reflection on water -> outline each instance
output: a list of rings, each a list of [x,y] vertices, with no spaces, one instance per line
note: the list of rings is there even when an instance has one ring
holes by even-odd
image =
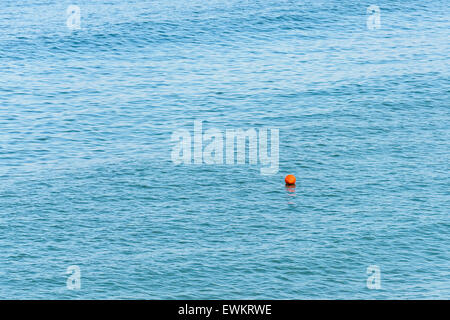
[[[290,205],[294,205],[295,204],[294,199],[296,196],[296,185],[286,185],[285,188],[287,192],[289,202],[288,200],[288,204]]]

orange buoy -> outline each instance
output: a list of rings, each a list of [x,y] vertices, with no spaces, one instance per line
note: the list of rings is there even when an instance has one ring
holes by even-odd
[[[285,178],[285,183],[288,185],[294,185],[296,181],[296,179],[294,175],[287,175]]]

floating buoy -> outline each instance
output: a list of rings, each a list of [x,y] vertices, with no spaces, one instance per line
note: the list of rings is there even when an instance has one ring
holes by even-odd
[[[285,177],[285,181],[286,185],[294,185],[296,181],[296,179],[294,175],[288,175]]]

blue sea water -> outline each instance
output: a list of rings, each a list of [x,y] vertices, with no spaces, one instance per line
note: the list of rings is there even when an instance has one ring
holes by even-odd
[[[5,0],[0,11],[0,296],[4,299],[443,299],[450,299],[450,157],[449,4],[447,0],[387,1],[192,0],[126,1],[120,0],[24,1]],[[204,128],[279,128],[279,173],[264,177],[256,165],[175,165],[171,158],[171,134],[181,128],[192,130],[194,120],[202,120]],[[81,8],[81,30],[68,29],[66,8],[73,3]],[[81,269],[81,290],[68,290],[66,269],[73,264]],[[381,28],[370,30],[366,25],[368,5],[380,6]],[[380,267],[381,289],[369,289],[366,284],[370,264]],[[285,174],[297,175],[296,191],[284,188]]]

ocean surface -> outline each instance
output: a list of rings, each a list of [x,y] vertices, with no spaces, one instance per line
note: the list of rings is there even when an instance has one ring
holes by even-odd
[[[191,0],[127,1],[120,0],[30,1],[3,0],[0,15],[0,299],[450,299],[450,63],[450,15],[448,0],[382,1]],[[239,165],[173,164],[171,134],[179,129],[193,130],[194,120],[203,121],[203,129],[279,128],[279,170],[275,175],[261,175],[258,165],[248,163]],[[81,29],[69,29],[66,10],[71,3],[80,7]],[[69,290],[67,268],[76,265],[81,271],[81,289]],[[368,5],[380,7],[380,28],[367,28]],[[367,267],[379,267],[381,288],[369,289]],[[283,179],[288,173],[297,176],[296,188],[286,188]]]

